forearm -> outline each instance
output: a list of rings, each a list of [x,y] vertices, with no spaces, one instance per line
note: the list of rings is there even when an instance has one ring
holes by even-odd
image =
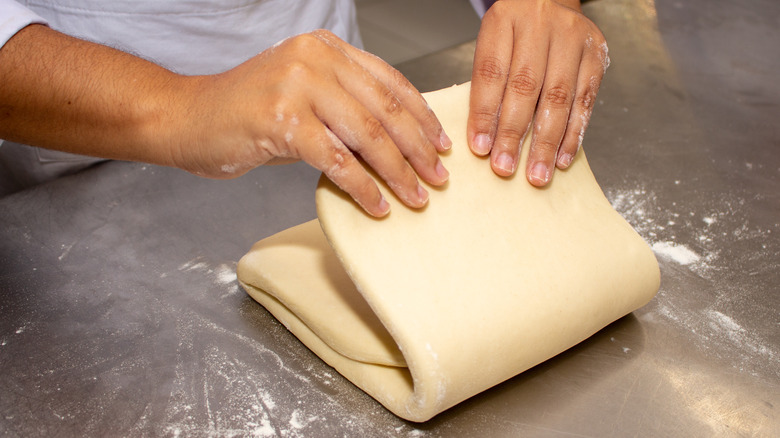
[[[166,138],[176,127],[169,118],[177,106],[185,105],[181,98],[187,94],[176,91],[184,79],[152,63],[111,48],[70,37],[40,25],[32,25],[15,34],[0,51],[0,138],[55,149],[107,158],[142,161],[173,166],[174,160],[171,144]]]

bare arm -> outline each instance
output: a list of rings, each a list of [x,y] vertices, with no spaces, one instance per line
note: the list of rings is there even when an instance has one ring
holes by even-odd
[[[328,31],[318,31],[294,37],[219,75],[183,77],[146,61],[110,48],[72,38],[40,25],[31,25],[19,32],[0,51],[0,138],[51,148],[114,159],[133,160],[178,167],[203,176],[219,178],[236,177],[253,168],[280,159],[301,159],[322,171],[372,215],[383,216],[391,208],[357,157],[372,167],[406,205],[419,208],[427,203],[428,194],[418,181],[418,176],[432,185],[442,185],[449,176],[437,155],[452,145],[421,95],[402,75],[382,61],[343,42]]]
[[[171,90],[184,85],[185,79],[152,63],[114,49],[70,37],[41,25],[30,25],[19,32],[0,49],[0,112],[0,138],[61,150],[106,158],[142,161],[170,166],[174,164],[169,142],[164,140],[162,133],[171,131],[172,126],[165,126],[167,113],[184,102],[174,102],[175,96]]]

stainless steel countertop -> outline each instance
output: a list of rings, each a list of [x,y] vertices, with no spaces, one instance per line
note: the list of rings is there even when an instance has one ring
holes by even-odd
[[[592,169],[611,202],[655,249],[662,269],[662,288],[652,303],[608,327],[575,348],[420,425],[398,419],[319,360],[235,284],[234,265],[254,241],[315,217],[313,193],[318,173],[301,164],[259,169],[234,181],[206,181],[177,170],[112,161],[86,171],[0,200],[0,434],[11,436],[157,436],[692,436],[735,435],[780,436],[780,121],[780,3],[770,0],[734,3],[726,0],[605,0],[586,3],[586,9],[607,35],[612,60],[585,143]],[[424,91],[469,79],[472,43],[398,66]]]

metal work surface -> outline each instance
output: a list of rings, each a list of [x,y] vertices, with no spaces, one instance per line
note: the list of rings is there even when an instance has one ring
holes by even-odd
[[[0,201],[0,433],[9,436],[558,436],[780,436],[780,98],[780,1],[731,2],[726,0],[605,0],[588,2],[585,9],[607,35],[612,60],[585,143],[591,165],[607,197],[656,251],[662,270],[662,290],[651,303],[570,350],[419,425],[400,420],[324,364],[236,285],[235,264],[255,241],[315,217],[313,195],[318,173],[302,164],[262,168],[234,181],[209,181],[172,169],[113,161]],[[468,80],[473,43],[398,66],[424,91]]]

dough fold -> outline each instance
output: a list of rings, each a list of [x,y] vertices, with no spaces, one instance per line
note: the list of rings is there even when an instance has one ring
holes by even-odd
[[[429,93],[425,97],[454,141],[453,150],[441,157],[452,176],[444,189],[429,187],[430,203],[424,210],[407,209],[396,198],[391,213],[384,219],[371,218],[324,176],[315,192],[319,219],[286,230],[259,242],[238,263],[238,277],[243,287],[318,356],[394,413],[408,420],[421,422],[576,345],[610,323],[646,304],[658,290],[660,278],[657,262],[650,248],[605,199],[581,150],[568,170],[558,172],[546,189],[533,188],[520,172],[513,178],[496,177],[485,159],[477,158],[468,150],[465,131],[470,87],[466,84]],[[526,142],[518,169],[524,169],[529,148]],[[395,199],[391,191],[381,184],[385,197]]]

